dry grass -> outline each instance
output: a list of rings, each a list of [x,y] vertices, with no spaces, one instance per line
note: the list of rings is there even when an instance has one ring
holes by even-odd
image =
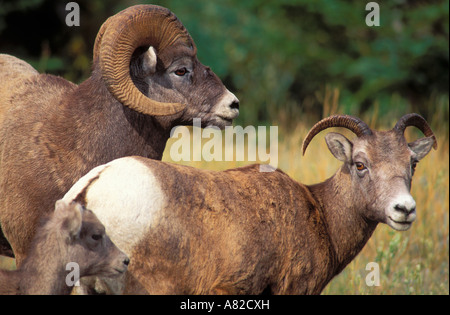
[[[430,153],[426,158],[419,163],[413,183],[412,194],[417,202],[418,218],[408,232],[396,232],[384,225],[379,226],[371,239],[360,254],[349,264],[345,270],[330,283],[323,293],[328,294],[449,294],[449,154],[448,119],[437,112],[432,124],[439,143],[439,149]],[[314,122],[305,119],[292,130],[285,130],[280,126],[279,131],[278,166],[293,178],[306,184],[312,184],[324,180],[333,174],[341,164],[329,153],[324,140],[324,133],[318,135],[310,145],[305,156],[301,156],[301,143],[307,132]],[[181,162],[197,168],[220,170],[242,166],[254,162],[193,162]],[[365,269],[368,262],[379,262],[381,277],[380,287],[368,287],[364,281],[368,273]],[[396,112],[391,121],[383,122],[377,121],[377,114],[362,118],[374,128],[390,129],[399,117]],[[339,111],[336,105],[338,91],[329,92],[324,108],[326,115]],[[14,269],[14,260],[0,257],[0,268]],[[169,153],[170,147],[175,140],[170,139],[163,160],[171,161]],[[420,134],[409,131],[408,137],[412,139]],[[339,130],[350,138],[354,136],[346,130]]]
[[[438,151],[434,150],[419,163],[413,181],[412,194],[417,203],[418,217],[410,230],[405,232],[396,232],[384,224],[380,224],[373,236],[360,254],[328,285],[322,294],[449,294],[449,148],[448,135],[438,122],[432,126],[436,133],[439,145]],[[340,166],[340,162],[334,158],[328,150],[324,138],[326,132],[319,134],[309,146],[305,156],[301,156],[301,144],[312,123],[300,122],[294,130],[285,131],[279,128],[279,167],[293,178],[306,184],[313,184],[324,180],[333,175]],[[220,170],[251,164],[255,162],[190,162],[179,163],[203,169]],[[365,279],[368,273],[365,266],[370,262],[378,262],[380,269],[380,286],[367,287]],[[372,128],[383,129],[391,129],[399,117],[392,117],[392,121],[382,123],[371,117],[362,117]],[[413,130],[407,130],[406,136],[411,141],[421,135]],[[169,150],[165,150],[163,160],[171,162]],[[355,137],[349,131],[338,130],[350,138]],[[170,139],[168,149],[174,140]],[[331,113],[336,109],[330,108]],[[205,139],[203,144],[209,140]]]

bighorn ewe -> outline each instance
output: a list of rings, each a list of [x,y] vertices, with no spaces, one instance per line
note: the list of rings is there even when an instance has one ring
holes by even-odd
[[[32,243],[30,252],[26,259],[19,269],[14,271],[8,271],[0,270],[0,295],[5,294],[69,294],[73,288],[66,283],[67,278],[75,283],[76,278],[72,279],[68,274],[72,267],[67,265],[74,262],[79,269],[79,276],[97,275],[114,277],[124,273],[129,263],[128,257],[116,247],[105,233],[105,228],[91,211],[85,209],[77,203],[68,204],[60,199],[56,204],[54,212],[44,226],[39,228]]]
[[[329,133],[325,139],[332,154],[344,163],[334,176],[319,184],[308,186],[296,182],[281,171],[261,172],[259,166],[255,165],[219,172],[201,170],[138,157],[122,158],[96,168],[78,181],[64,197],[67,202],[75,200],[92,208],[111,233],[111,239],[132,258],[125,293],[147,292],[153,294],[258,294],[265,292],[280,294],[317,294],[358,254],[370,237],[379,222],[385,223],[397,230],[408,230],[416,216],[416,204],[410,193],[411,182],[416,163],[424,157],[436,143],[433,133],[425,120],[417,114],[403,116],[391,131],[373,131],[360,119],[349,116],[333,116],[318,122],[307,135],[303,145],[303,153],[313,137],[322,130],[332,127],[344,127],[354,132],[358,137],[352,141],[337,133]],[[417,126],[427,137],[408,144],[403,135],[406,126]]]
[[[53,204],[82,176],[96,166],[124,156],[136,155],[160,160],[171,130],[176,125],[191,124],[194,118],[201,118],[202,126],[211,125],[222,127],[230,124],[239,112],[237,99],[211,70],[198,61],[196,47],[188,32],[174,14],[164,8],[151,5],[137,5],[129,8],[108,19],[101,28],[95,42],[92,76],[78,86],[59,77],[34,73],[18,59],[0,54],[0,76],[7,78],[20,77],[21,68],[28,72],[23,80],[16,80],[0,97],[0,110],[6,110],[0,133],[0,252],[12,256],[8,243],[1,234],[2,230],[11,245],[19,265],[25,256],[40,217],[51,210]]]

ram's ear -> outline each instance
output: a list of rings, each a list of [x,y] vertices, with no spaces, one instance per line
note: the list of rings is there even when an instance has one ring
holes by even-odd
[[[142,59],[142,67],[145,73],[148,74],[152,74],[156,72],[157,59],[157,55],[155,50],[153,46],[150,46],[148,50],[143,54]]]
[[[331,153],[339,160],[347,163],[351,163],[352,159],[352,149],[353,145],[351,141],[350,141],[344,136],[340,134],[336,133],[328,133],[325,138],[328,147]]]

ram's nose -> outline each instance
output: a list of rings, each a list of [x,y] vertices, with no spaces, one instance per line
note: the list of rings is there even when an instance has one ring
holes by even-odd
[[[234,99],[233,99],[231,104],[230,107],[232,110],[234,109],[238,111],[239,111],[239,99],[238,101],[237,97],[234,96]]]
[[[234,94],[227,90],[220,101],[219,102],[217,109],[218,109],[218,116],[219,116],[226,119],[234,119],[238,117],[239,113],[239,100]]]

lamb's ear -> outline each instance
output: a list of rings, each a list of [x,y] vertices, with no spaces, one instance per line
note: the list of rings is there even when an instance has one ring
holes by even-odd
[[[69,204],[63,200],[58,200],[55,205],[55,211],[54,216],[59,222],[62,234],[67,234],[71,240],[72,239],[78,236],[80,232],[82,223],[82,206],[76,202],[72,202]]]
[[[416,154],[417,161],[422,159],[429,153],[435,142],[435,138],[433,137],[424,137],[408,144],[409,148]]]
[[[148,74],[152,74],[156,72],[157,59],[157,55],[155,50],[153,46],[150,46],[148,50],[144,53],[142,57],[142,67],[145,73]]]
[[[352,159],[352,149],[353,145],[351,141],[350,141],[344,136],[338,133],[331,132],[326,135],[325,139],[328,147],[331,153],[339,160],[343,162],[351,163]]]

